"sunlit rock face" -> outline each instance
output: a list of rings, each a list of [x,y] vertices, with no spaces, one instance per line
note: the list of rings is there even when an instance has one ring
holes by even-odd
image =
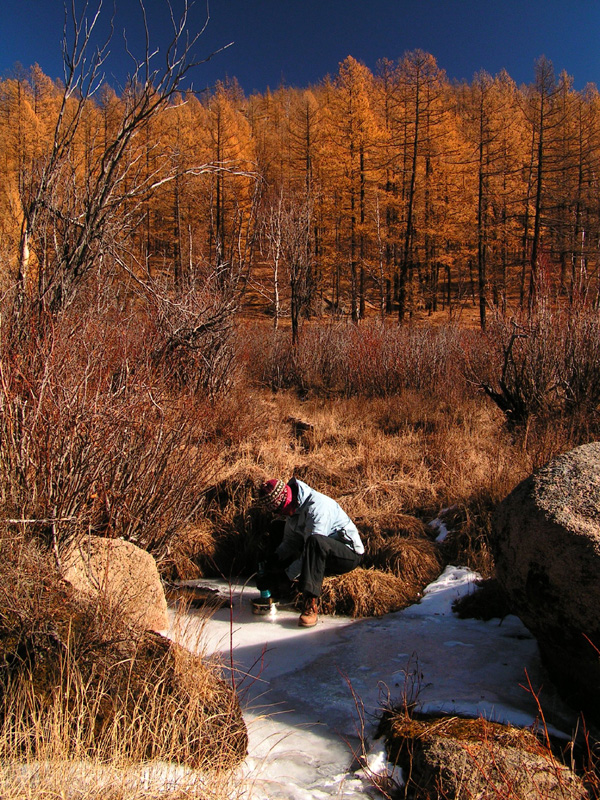
[[[496,563],[497,576],[510,598],[512,608],[537,639],[545,662],[556,684],[568,700],[586,713],[586,718],[600,721],[600,546],[600,443],[594,442],[560,455],[522,482],[498,506],[494,519],[492,546]]]
[[[63,577],[77,591],[96,598],[97,602],[116,607],[134,623],[146,629],[160,631],[168,626],[167,605],[163,588],[155,561],[151,554],[124,540],[90,536],[76,543],[65,555],[63,565]]]

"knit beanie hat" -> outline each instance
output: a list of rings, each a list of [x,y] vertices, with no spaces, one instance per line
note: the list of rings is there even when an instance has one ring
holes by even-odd
[[[292,498],[292,491],[290,486],[281,479],[271,479],[262,484],[259,491],[259,498],[258,503],[265,508],[274,511],[281,510],[291,502]]]

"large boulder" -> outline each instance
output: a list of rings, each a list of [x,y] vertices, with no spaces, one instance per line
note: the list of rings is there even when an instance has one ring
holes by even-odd
[[[508,595],[511,607],[538,640],[541,653],[553,679],[566,698],[586,713],[588,719],[600,720],[600,534],[600,443],[594,442],[577,448],[557,457],[518,485],[497,507],[494,518],[492,544],[498,579]]]
[[[160,631],[168,628],[167,602],[155,561],[151,554],[124,540],[87,536],[69,548],[62,561],[62,577],[78,591],[109,608],[117,608],[129,621],[146,629]]]

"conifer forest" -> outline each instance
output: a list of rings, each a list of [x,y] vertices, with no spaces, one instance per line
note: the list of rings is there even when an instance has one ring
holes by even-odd
[[[0,266],[4,287],[15,285],[42,310],[65,306],[94,270],[102,269],[116,287],[149,278],[171,288],[194,286],[210,273],[219,292],[251,306],[262,301],[277,323],[284,307],[296,336],[300,318],[325,311],[344,315],[356,322],[367,315],[403,322],[416,313],[450,312],[470,298],[484,328],[491,309],[526,308],[541,291],[569,303],[599,301],[600,175],[600,97],[594,85],[576,92],[569,74],[555,75],[551,62],[542,57],[534,64],[532,84],[517,86],[506,72],[493,76],[481,71],[468,83],[449,82],[432,55],[416,49],[397,61],[380,61],[374,72],[349,55],[335,74],[308,88],[287,87],[246,96],[234,79],[201,93],[180,90],[185,64],[173,61],[159,74],[137,74],[120,93],[97,81],[93,68],[79,80],[76,41],[72,61],[73,85],[52,80],[37,67],[17,69],[0,83]]]

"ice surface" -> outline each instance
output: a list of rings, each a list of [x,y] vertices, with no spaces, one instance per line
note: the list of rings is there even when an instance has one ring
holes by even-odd
[[[570,735],[576,720],[557,697],[541,665],[536,642],[515,616],[488,621],[462,620],[451,612],[452,601],[473,589],[478,576],[466,568],[449,567],[426,590],[419,604],[382,618],[357,620],[321,616],[315,629],[298,628],[298,611],[280,610],[273,616],[253,616],[249,601],[259,593],[254,588],[210,582],[231,594],[234,607],[218,609],[209,620],[201,610],[182,616],[172,612],[170,635],[190,648],[218,656],[228,677],[238,685],[250,736],[249,754],[240,776],[252,800],[319,800],[323,798],[363,798],[376,795],[368,774],[391,771],[384,758],[382,743],[373,739],[382,706],[415,700],[421,710],[476,716],[525,726],[534,724],[538,715],[537,700],[526,687],[528,675],[552,731]],[[389,776],[398,783],[401,779],[397,771]]]

